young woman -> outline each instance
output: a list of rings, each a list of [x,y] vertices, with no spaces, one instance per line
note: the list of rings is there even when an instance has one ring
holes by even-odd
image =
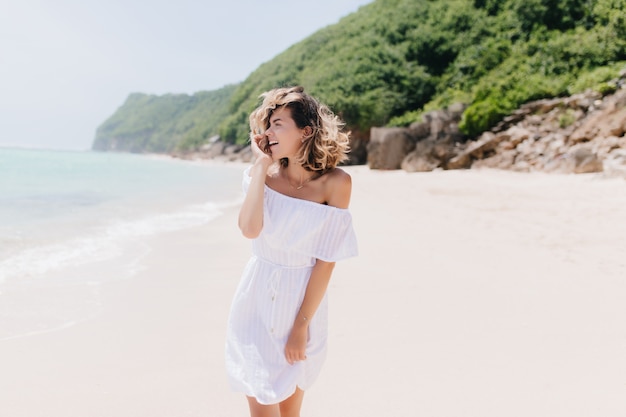
[[[244,236],[252,240],[252,256],[246,267],[233,300],[227,329],[226,352],[226,366],[232,389],[247,395],[251,417],[294,417],[299,415],[304,393],[312,384],[318,375],[325,358],[327,334],[327,287],[336,261],[357,255],[357,244],[348,207],[351,194],[351,176],[336,165],[347,159],[349,135],[341,131],[343,124],[328,108],[303,91],[302,87],[274,89],[263,94],[263,103],[250,115],[251,145],[255,158],[253,164],[244,171],[243,186],[246,195],[239,214],[239,226]]]

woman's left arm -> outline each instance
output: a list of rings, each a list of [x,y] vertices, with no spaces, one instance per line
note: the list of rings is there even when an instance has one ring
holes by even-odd
[[[285,348],[285,355],[289,365],[307,358],[305,353],[308,334],[308,330],[309,322],[319,306],[326,292],[335,264],[334,262],[326,262],[318,259],[313,267],[311,275],[309,279],[304,298],[299,311],[295,318],[293,326]]]
[[[308,335],[308,329],[309,323],[319,306],[326,292],[335,264],[335,262],[328,262],[317,259],[312,271],[300,309],[294,320],[293,326],[285,348],[285,355],[288,363],[293,364],[294,362],[307,359],[305,352]],[[350,201],[352,184],[350,175],[340,169],[335,169],[329,177],[327,199],[328,204],[335,207],[343,209],[347,209]]]

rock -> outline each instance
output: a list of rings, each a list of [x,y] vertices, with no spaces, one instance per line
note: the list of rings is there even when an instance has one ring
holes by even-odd
[[[348,155],[349,161],[348,159],[347,164],[354,165],[359,165],[367,163],[367,140],[359,136],[350,136],[350,151]]]
[[[413,151],[406,156],[402,162],[401,167],[404,170],[408,172],[428,172],[433,170],[440,166],[440,161],[434,158],[428,154],[420,154],[419,152]]]
[[[372,128],[370,134],[370,140],[367,146],[367,162],[371,169],[396,169],[401,168],[411,172],[429,170],[446,165],[450,159],[454,158],[460,152],[456,145],[465,139],[458,126],[465,104],[454,104],[448,108],[423,114],[422,121],[411,124],[409,128]]]
[[[626,179],[626,149],[621,149],[614,152],[613,151],[608,158],[604,160],[604,174],[609,177],[618,177]]]
[[[241,145],[231,144],[232,145],[227,145],[225,146],[223,151],[223,155],[228,156],[230,156],[239,152],[242,148],[242,146]]]
[[[472,159],[469,152],[464,151],[459,154],[448,161],[446,165],[446,169],[466,169],[471,167],[472,163]]]
[[[498,153],[493,156],[486,159],[477,160],[472,163],[471,168],[490,168],[508,170],[514,164],[517,153],[515,150],[509,150]]]
[[[516,161],[511,167],[512,172],[513,171],[520,172],[530,172],[531,170],[531,164],[524,160],[519,160],[521,161]]]
[[[460,151],[445,164],[445,169],[463,169],[471,167],[474,160],[487,158],[491,156],[496,152],[494,151],[504,136],[497,135],[491,132],[486,132],[481,135],[479,139],[470,143],[465,149]]]
[[[410,134],[410,130],[406,128],[388,128],[372,127],[370,135],[370,140],[367,146],[368,156],[368,166],[372,169],[383,169],[387,170],[400,169],[402,162],[405,157],[415,146],[414,140]]]
[[[434,138],[439,138],[443,135],[446,124],[449,120],[446,120],[445,113],[441,112],[437,112],[433,118],[430,124],[430,136]]]
[[[527,172],[534,171],[582,173],[587,172],[601,172],[607,169],[605,161],[609,161],[615,172],[623,168],[621,151],[626,151],[626,70],[622,78],[612,82],[616,87],[615,92],[604,95],[590,90],[573,96],[538,100],[526,103],[506,117],[496,126],[473,141],[467,141],[458,127],[465,105],[456,104],[445,109],[424,114],[421,121],[414,123],[406,130],[373,128],[367,158],[371,168],[394,169],[398,167],[411,172],[432,170],[437,168],[456,169],[487,167]]]
[[[494,168],[528,172],[535,171],[580,173],[591,172],[601,172],[605,169],[603,161],[608,159],[610,154],[616,150],[626,149],[626,89],[611,96],[603,97],[592,91],[570,97],[536,101],[526,104],[504,119],[497,129],[484,133],[476,141],[468,143],[464,150],[450,160],[444,167],[448,169],[473,168]],[[622,166],[613,162],[616,171]]]
[[[626,149],[626,137],[619,137],[612,136],[605,138],[592,142],[593,146],[593,151],[601,157],[604,158],[608,157],[611,152],[615,150],[622,149]]]
[[[502,138],[503,137],[498,136],[491,132],[484,132],[479,139],[469,145],[466,151],[475,159],[482,159],[486,157],[493,153]]]
[[[602,162],[589,146],[581,146],[570,151],[567,155],[569,159],[569,164],[572,172],[577,173],[584,173],[603,172],[603,164]]]
[[[433,139],[428,139],[417,142],[415,149],[404,158],[401,165],[402,169],[409,172],[418,172],[431,171],[434,169],[446,164],[449,159],[455,156],[454,147],[449,144],[442,141],[438,141]]]
[[[563,104],[563,100],[559,98],[555,98],[553,99],[546,99],[540,100],[536,102],[535,112],[543,113],[544,114],[549,112],[558,106],[562,104]]]
[[[543,171],[548,172],[559,173],[563,173],[570,172],[568,166],[568,159],[566,154],[559,154],[545,161],[543,167]]]
[[[496,139],[499,143],[502,148],[507,149],[513,149],[519,145],[523,141],[527,139],[531,136],[531,132],[527,129],[516,125],[511,127],[504,132],[498,135]]]
[[[428,137],[430,134],[430,123],[425,121],[421,121],[423,122],[415,122],[411,124],[409,128],[411,132],[411,133],[417,140],[422,139]]]
[[[533,126],[541,126],[542,122],[543,124],[543,119],[541,116],[537,115],[531,115],[526,118],[526,124]]]
[[[226,143],[221,141],[217,141],[217,142],[212,143],[208,149],[204,152],[204,156],[207,158],[213,158],[222,155],[227,145]]]
[[[250,145],[247,145],[242,149],[238,152],[236,161],[237,160],[247,163],[252,162],[253,159],[253,155],[252,150]]]
[[[602,110],[595,111],[585,119],[583,123],[569,136],[568,142],[572,145],[579,143],[590,141],[597,137],[623,136],[626,130],[626,108],[621,104],[626,101],[626,90],[622,89],[614,95],[606,100]]]
[[[467,104],[463,103],[454,103],[449,106],[448,106],[447,110],[452,120],[460,120],[462,116],[463,113],[467,107]]]
[[[575,109],[579,109],[585,112],[592,106],[594,102],[600,95],[590,91],[591,92],[576,94],[565,99],[564,104],[569,108]]]

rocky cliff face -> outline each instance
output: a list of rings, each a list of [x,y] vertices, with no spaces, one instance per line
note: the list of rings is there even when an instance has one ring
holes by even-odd
[[[626,73],[612,83],[614,89],[606,95],[591,91],[567,97],[541,100],[528,103],[506,118],[492,130],[484,133],[475,141],[467,141],[457,129],[464,108],[459,107],[428,113],[422,122],[415,123],[408,128],[373,128],[368,147],[368,165],[374,169],[403,169],[409,171],[429,171],[435,169],[462,169],[486,167],[519,171],[537,171],[571,173],[602,172],[626,177]]]

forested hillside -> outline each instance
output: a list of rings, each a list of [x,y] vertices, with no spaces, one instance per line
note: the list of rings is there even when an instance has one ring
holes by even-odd
[[[204,113],[195,109],[200,103],[182,105],[175,96],[145,98],[133,95],[125,105],[97,131],[104,150],[114,137],[119,150],[121,138],[134,138],[135,145],[124,149],[153,151],[195,146],[217,132],[226,142],[243,143],[248,139],[247,115],[258,103],[259,93],[277,86],[300,84],[340,113],[355,136],[365,138],[372,126],[405,125],[419,119],[421,113],[459,102],[468,104],[460,124],[461,130],[471,138],[488,129],[523,103],[541,98],[566,95],[592,88],[601,89],[603,82],[615,77],[626,61],[626,0],[376,0],[334,24],[319,31],[262,65],[241,83],[224,91],[224,108],[211,108],[212,119],[219,112],[219,123],[206,124],[187,140],[180,139],[190,112],[197,116]],[[167,100],[163,106],[172,120],[164,129],[150,130],[155,127],[140,116],[144,111],[154,114],[157,100]]]
[[[114,150],[119,151],[165,153],[183,149],[193,149],[199,147],[210,137],[216,134],[220,125],[228,113],[228,103],[236,85],[230,85],[218,90],[207,92],[199,92],[193,95],[181,94],[170,94],[159,96],[136,93],[131,94],[120,108],[98,128],[93,146],[93,150]]]

